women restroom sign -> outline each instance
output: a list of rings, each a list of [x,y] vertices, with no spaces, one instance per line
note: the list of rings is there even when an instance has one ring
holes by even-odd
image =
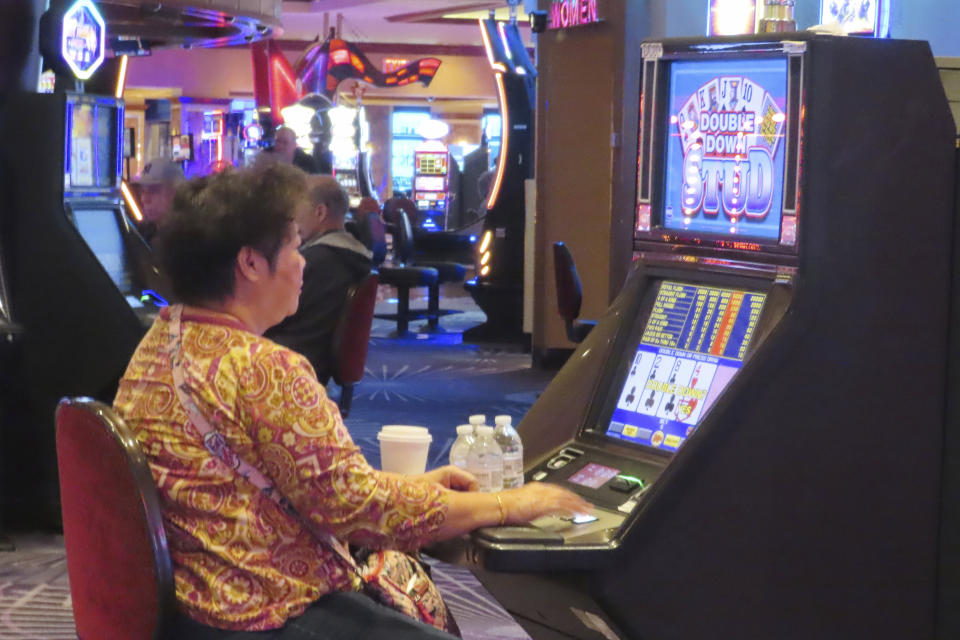
[[[550,4],[548,29],[562,29],[600,22],[597,12],[597,0],[553,0]]]

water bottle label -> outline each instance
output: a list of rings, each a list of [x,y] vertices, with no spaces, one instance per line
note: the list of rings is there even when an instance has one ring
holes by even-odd
[[[503,458],[503,488],[515,488],[523,485],[523,463],[522,456],[515,454],[508,456],[506,454]]]
[[[478,491],[483,492],[488,492],[499,491],[502,487],[502,479],[499,472],[491,469],[472,469],[471,471],[477,479],[478,485]]]
[[[490,489],[487,490],[493,492],[500,491],[503,487],[503,475],[500,469],[490,471],[491,480],[490,481]]]

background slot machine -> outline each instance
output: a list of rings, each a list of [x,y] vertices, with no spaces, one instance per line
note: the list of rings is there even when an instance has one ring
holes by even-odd
[[[13,95],[3,108],[0,153],[12,173],[13,197],[3,212],[5,229],[13,230],[7,239],[10,297],[23,331],[21,378],[25,392],[20,402],[30,417],[4,429],[3,496],[15,523],[46,524],[59,519],[53,420],[56,401],[66,395],[87,395],[111,403],[119,376],[162,301],[150,249],[132,226],[121,196],[123,102],[110,97],[71,93]]]
[[[663,40],[643,44],[633,268],[621,294],[518,426],[525,444],[527,480],[553,481],[582,494],[597,506],[587,519],[545,517],[529,527],[489,528],[473,535],[474,552],[484,560],[477,573],[501,602],[550,638],[543,628],[577,637],[598,637],[571,610],[587,611],[622,638],[932,638],[936,624],[941,465],[944,430],[954,206],[954,126],[928,45],[924,42],[841,38],[794,33],[733,39]]]
[[[437,140],[426,140],[415,148],[414,159],[413,199],[422,214],[421,221],[411,221],[420,228],[430,231],[440,231],[446,228],[448,201],[448,180],[450,168],[450,154],[445,145]]]
[[[347,193],[350,207],[356,207],[362,198],[360,173],[367,163],[362,163],[361,149],[358,145],[360,132],[358,117],[358,109],[342,105],[338,105],[327,112],[331,123],[331,139],[329,148],[331,153],[334,177]]]
[[[463,333],[466,342],[527,342],[529,327],[524,327],[525,314],[533,294],[531,237],[527,232],[528,224],[532,230],[533,211],[527,211],[526,203],[528,182],[534,175],[534,142],[537,69],[524,45],[520,29],[514,20],[503,22],[488,18],[479,20],[480,30],[497,89],[499,118],[499,135],[490,137],[500,148],[491,150],[489,158],[494,164],[493,177],[485,197],[482,227],[475,257],[477,276],[466,282],[465,287],[486,316],[486,322]]]

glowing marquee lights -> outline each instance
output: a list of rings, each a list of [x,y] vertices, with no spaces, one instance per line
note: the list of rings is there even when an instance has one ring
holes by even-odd
[[[65,12],[62,24],[61,47],[61,55],[77,79],[87,81],[103,63],[105,55],[105,41],[106,27],[102,16],[92,0],[78,0]]]
[[[737,35],[754,33],[756,29],[756,18],[757,0],[709,0],[708,7],[708,23],[707,36]]]
[[[298,146],[308,151],[312,150],[313,144],[310,140],[310,134],[312,129],[311,122],[316,112],[315,110],[298,103],[293,105],[285,107],[281,109],[281,115],[286,126],[293,130],[296,136],[296,142]]]
[[[334,166],[352,166],[355,162],[358,149],[355,143],[357,110],[343,105],[339,105],[327,111],[331,122],[331,141],[328,148],[334,157]]]

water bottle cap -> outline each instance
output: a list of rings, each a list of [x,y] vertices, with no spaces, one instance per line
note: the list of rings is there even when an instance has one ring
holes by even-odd
[[[495,424],[499,425],[503,424],[508,425],[512,425],[512,417],[509,415],[496,415],[495,418]]]
[[[477,414],[469,416],[468,422],[472,425],[481,425],[485,424],[486,420],[486,416],[482,414]]]
[[[477,427],[477,434],[481,436],[491,436],[494,431],[493,427],[486,425],[481,425]]]
[[[458,435],[473,434],[474,430],[473,425],[469,424],[459,425],[456,429]]]

